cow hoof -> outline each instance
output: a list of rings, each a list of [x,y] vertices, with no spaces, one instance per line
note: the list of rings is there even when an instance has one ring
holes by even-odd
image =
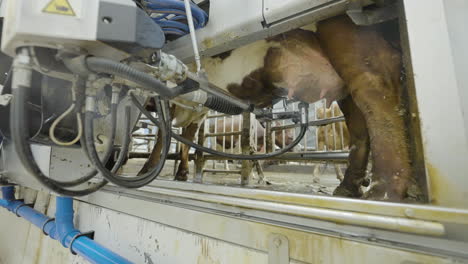
[[[369,189],[363,196],[364,199],[370,200],[385,201],[389,201],[398,202],[402,201],[404,197],[403,197],[395,192],[389,190],[388,186],[389,185],[384,182],[379,182],[375,183],[371,183],[371,185]]]
[[[176,181],[187,181],[188,177],[188,172],[189,174],[188,170],[184,170],[186,169],[182,170],[179,170],[176,174],[176,175],[174,179]]]
[[[347,186],[341,184],[334,190],[333,195],[334,196],[344,197],[353,198],[360,198],[363,194],[360,188],[350,188]]]
[[[141,167],[143,168],[138,172],[137,176],[143,175],[144,174],[148,172],[149,170],[149,169],[146,165],[145,163],[145,166]]]

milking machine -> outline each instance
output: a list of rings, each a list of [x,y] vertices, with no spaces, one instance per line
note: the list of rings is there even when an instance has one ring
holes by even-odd
[[[190,72],[185,64],[174,56],[162,51],[168,35],[181,35],[190,33],[206,24],[208,17],[204,11],[192,3],[177,1],[146,1],[116,0],[84,1],[36,1],[31,4],[28,0],[6,1],[2,38],[2,51],[13,59],[10,69],[4,69],[7,73],[2,92],[1,121],[1,133],[5,141],[2,152],[4,162],[2,180],[39,189],[47,189],[63,196],[83,196],[99,190],[109,182],[125,188],[139,188],[152,182],[161,173],[170,147],[171,137],[198,150],[234,159],[247,160],[267,158],[283,154],[298,144],[307,130],[308,116],[307,104],[301,104],[298,112],[273,113],[271,109],[259,109],[250,103],[233,97],[208,81],[202,71],[198,54],[196,55],[197,73]],[[172,132],[169,102],[176,99],[182,99],[227,114],[253,113],[262,120],[290,119],[301,124],[301,131],[293,143],[278,151],[260,155],[239,155],[220,152],[198,145]],[[158,127],[163,146],[158,164],[145,174],[136,176],[122,175],[118,173],[126,159],[133,130],[141,113]],[[69,162],[71,166],[76,166],[76,173],[65,173],[64,165],[51,167],[52,162],[43,160],[45,153],[61,162]],[[149,98],[153,98],[156,104],[157,113],[153,115],[146,110],[144,104]],[[188,26],[180,22],[188,19]]]

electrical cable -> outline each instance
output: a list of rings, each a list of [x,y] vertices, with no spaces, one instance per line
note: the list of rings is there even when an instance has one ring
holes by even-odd
[[[188,26],[189,24],[189,31],[192,43],[197,70],[197,74],[199,74],[201,70],[201,61],[199,53],[198,45],[196,36],[195,32],[194,21],[192,13],[191,3],[190,0],[184,0],[184,4],[187,16]]]
[[[182,36],[190,33],[190,30],[185,21],[189,20],[190,12],[193,22],[194,29],[198,29],[204,27],[208,20],[208,14],[194,3],[190,3],[190,11],[186,10],[184,2],[177,0],[148,0],[144,2],[144,10],[148,12],[156,23],[160,25],[166,35],[175,35]],[[153,16],[154,13],[158,16]]]
[[[78,132],[76,137],[72,140],[68,142],[63,142],[56,138],[55,133],[56,126],[67,116],[71,113],[76,109],[75,96],[74,92],[73,91],[75,89],[72,89],[72,97],[73,102],[68,109],[55,120],[54,121],[51,126],[49,130],[49,136],[52,141],[56,144],[62,146],[69,146],[73,145],[78,142],[81,138],[83,130],[82,126],[82,122],[80,113],[77,110],[76,114],[77,124],[77,128]]]

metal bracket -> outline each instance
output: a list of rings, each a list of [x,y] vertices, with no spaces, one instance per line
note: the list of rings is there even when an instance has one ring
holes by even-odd
[[[13,95],[9,94],[2,94],[4,95],[0,95],[0,105],[3,106],[7,106],[9,104],[13,97]]]
[[[351,0],[348,7],[348,11],[346,13],[356,25],[365,26],[373,25],[397,18],[398,16],[398,9],[397,2],[392,3],[383,5],[381,7],[371,10],[363,10],[362,0]]]
[[[270,234],[268,238],[268,264],[288,264],[290,263],[289,252],[289,241],[287,237],[283,235],[279,234]]]

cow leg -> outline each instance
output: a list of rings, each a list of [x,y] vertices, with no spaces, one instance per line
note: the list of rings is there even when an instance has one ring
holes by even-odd
[[[138,174],[139,175],[146,173],[158,163],[160,159],[160,155],[162,151],[162,137],[160,136],[159,129],[158,130],[156,137],[156,142],[154,147],[150,155],[150,156]],[[155,99],[149,98],[145,104],[146,111],[147,110],[152,112],[156,111],[156,108],[154,100]],[[170,116],[174,116],[175,111],[175,107],[170,108]]]
[[[347,197],[362,197],[361,185],[365,177],[369,154],[369,137],[364,117],[362,113],[349,95],[348,97],[340,101],[339,105],[345,117],[345,121],[349,131],[350,141],[348,164],[344,177],[339,186],[334,190],[333,195]]]
[[[188,176],[189,172],[189,153],[190,147],[184,144],[181,145],[180,154],[180,162],[177,173],[176,174],[174,180],[179,181],[187,181]],[[188,127],[184,128],[181,136],[193,142],[195,137],[196,132],[198,131],[199,125],[200,124],[195,123],[191,123]]]
[[[344,175],[339,164],[334,164],[334,167],[337,178],[340,182],[342,182],[344,178]]]
[[[158,132],[156,138],[156,143],[150,155],[150,156],[138,174],[139,175],[146,173],[158,163],[160,159],[160,155],[162,150],[162,138],[158,129]]]
[[[382,76],[368,71],[357,76],[349,85],[353,99],[362,111],[368,128],[371,141],[372,156],[373,162],[373,177],[370,190],[367,195],[368,198],[377,199],[401,200],[405,197],[411,173],[408,148],[405,133],[404,121],[398,101],[398,95],[387,86]]]
[[[399,93],[401,86],[401,53],[393,48],[374,27],[357,27],[347,16],[339,16],[319,23],[318,28],[319,39],[331,62],[345,82],[356,105],[362,112],[369,134],[373,167],[373,177],[370,189],[368,193],[368,198],[375,199],[401,200],[405,197],[411,175],[411,170],[409,158],[409,150],[403,118],[405,110],[400,106]]]

